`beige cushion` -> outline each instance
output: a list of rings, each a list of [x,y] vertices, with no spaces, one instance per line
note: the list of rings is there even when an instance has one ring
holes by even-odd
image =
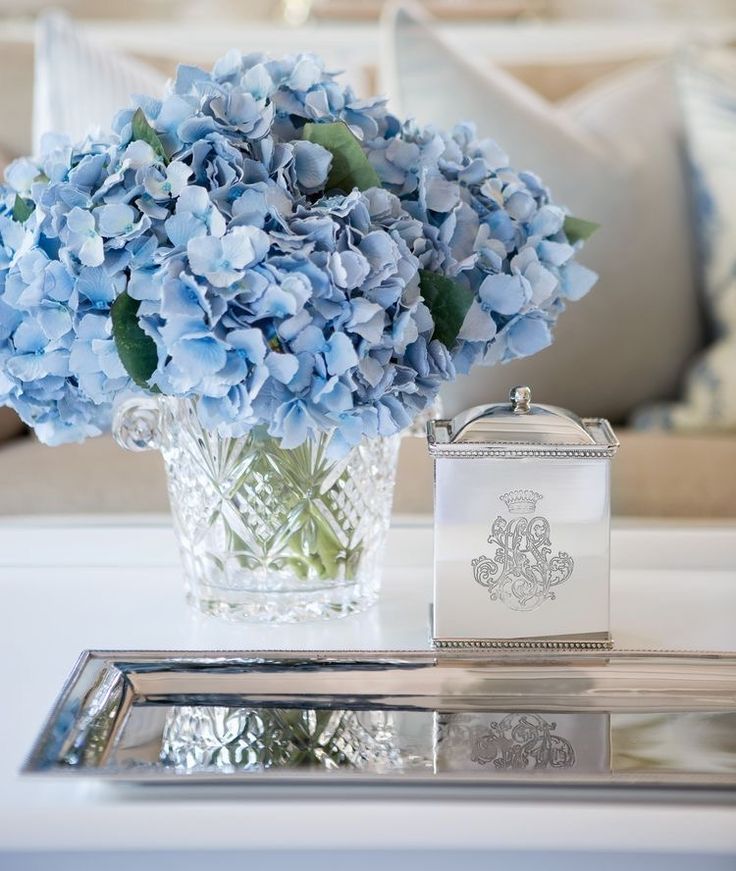
[[[168,508],[163,464],[157,452],[130,454],[117,447],[109,437],[89,440],[86,444],[48,448],[29,437],[14,440],[0,448],[0,514],[111,513],[167,512]],[[736,438],[723,436],[695,436],[648,434],[625,430],[619,434],[622,446],[613,464],[613,510],[617,515],[681,518],[736,518]],[[408,437],[403,440],[394,508],[397,514],[429,514],[432,509],[432,466],[424,439]]]
[[[29,152],[31,147],[31,139],[30,135],[33,100],[33,76],[34,50],[31,44],[0,38],[0,106],[2,121],[0,125],[0,150],[10,157]]]
[[[621,447],[613,465],[613,512],[622,515],[636,516],[736,518],[736,437],[732,435],[696,435],[649,433],[626,430],[620,435]]]
[[[110,437],[91,439],[85,443],[50,447],[40,444],[32,436],[14,440],[0,447],[0,514],[67,514],[160,512],[168,510],[163,463],[158,452],[133,454],[120,449]]]
[[[0,173],[1,175],[5,168],[14,158],[8,151],[4,150],[2,145],[0,142]]]
[[[0,443],[23,432],[24,427],[21,421],[12,409],[4,407],[0,407]]]
[[[515,78],[548,100],[554,102],[563,100],[582,90],[598,80],[650,59],[647,55],[638,58],[614,59],[558,59],[554,61],[516,62],[499,63],[499,66],[508,72]]]
[[[678,435],[646,433],[625,429],[617,432],[621,446],[612,464],[612,509],[614,514],[621,516],[674,518],[736,518],[736,437],[720,435]],[[406,439],[402,447],[400,474],[394,509],[402,513],[418,513],[432,511],[432,466],[422,439]]]

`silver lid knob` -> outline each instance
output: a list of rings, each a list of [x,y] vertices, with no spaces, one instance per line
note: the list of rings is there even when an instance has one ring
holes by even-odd
[[[531,390],[528,386],[520,385],[512,388],[509,393],[509,399],[511,404],[511,408],[514,413],[524,414],[530,412],[531,394]]]

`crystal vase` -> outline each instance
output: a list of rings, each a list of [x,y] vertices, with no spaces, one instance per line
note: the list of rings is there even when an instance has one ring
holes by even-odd
[[[288,622],[331,619],[362,611],[374,604],[379,592],[382,555],[389,524],[398,452],[398,437],[365,440],[338,460],[328,456],[325,436],[311,440],[294,449],[284,449],[261,428],[239,438],[222,437],[202,427],[192,400],[149,397],[124,401],[117,409],[112,432],[119,444],[130,450],[159,449],[164,457],[170,501],[184,569],[188,601],[200,611],[235,621]]]

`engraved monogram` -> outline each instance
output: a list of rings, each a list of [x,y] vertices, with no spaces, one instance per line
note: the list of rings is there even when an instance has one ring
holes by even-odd
[[[493,559],[482,555],[471,562],[476,583],[488,588],[491,600],[499,600],[512,610],[529,611],[538,608],[546,599],[555,600],[554,588],[570,579],[574,568],[574,560],[568,553],[560,552],[552,558],[549,520],[539,514],[531,517],[519,516],[509,520],[499,515],[494,521],[487,541],[497,547]],[[515,490],[498,497],[506,504],[509,513],[517,515],[534,514],[537,504],[544,496],[532,490]]]
[[[551,768],[569,768],[575,764],[575,752],[570,742],[561,736],[554,734],[556,723],[547,721],[537,714],[509,714],[499,722],[492,721],[489,725],[489,731],[475,738],[472,745],[471,760],[482,765],[491,764],[498,770],[517,770]]]

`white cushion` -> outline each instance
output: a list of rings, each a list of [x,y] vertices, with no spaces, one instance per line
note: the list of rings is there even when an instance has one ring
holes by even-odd
[[[50,131],[67,135],[78,141],[92,128],[108,129],[116,111],[128,105],[134,94],[159,95],[164,91],[165,77],[148,66],[106,47],[99,46],[62,13],[48,13],[40,17],[37,23],[33,118],[34,153],[38,151],[41,135]]]
[[[448,413],[503,396],[512,384],[530,383],[538,400],[563,405],[583,414],[601,414],[619,421],[645,400],[674,397],[683,368],[702,343],[684,179],[678,160],[678,118],[672,64],[659,61],[616,73],[565,102],[553,105],[500,69],[465,56],[449,45],[414,8],[399,10],[385,19],[387,60],[382,66],[388,80],[384,83],[398,113],[446,127],[468,119],[476,121],[480,134],[494,138],[510,154],[513,165],[538,173],[550,187],[556,200],[568,206],[572,214],[599,222],[602,229],[588,242],[582,260],[601,275],[599,283],[585,299],[570,306],[559,322],[553,347],[532,358],[476,371],[447,388],[443,397]]]
[[[708,349],[696,359],[687,374],[685,394],[681,402],[642,409],[635,419],[637,425],[650,428],[660,426],[681,430],[736,429],[736,209],[736,54],[732,51],[712,50],[690,54],[679,70],[680,93],[687,132],[687,150],[692,173],[693,203],[690,211],[701,241],[703,280],[707,313],[715,339]]]

